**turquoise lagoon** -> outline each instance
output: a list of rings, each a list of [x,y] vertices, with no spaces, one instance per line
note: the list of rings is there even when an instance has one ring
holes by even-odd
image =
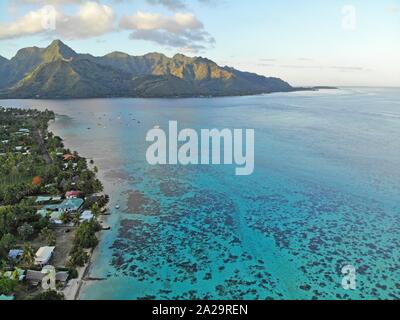
[[[103,235],[90,270],[91,277],[107,279],[85,285],[81,293],[82,299],[400,299],[400,89],[368,88],[346,88],[337,90],[227,98],[181,99],[105,99],[52,101],[14,100],[0,101],[0,105],[52,109],[59,115],[50,128],[64,138],[67,146],[94,160],[100,169],[100,175],[111,198],[112,214],[108,220],[113,229]],[[158,125],[167,130],[169,120],[177,120],[180,128],[254,128],[256,136],[255,147],[255,173],[247,177],[234,176],[234,166],[149,166],[145,159],[147,131]],[[347,291],[342,288],[342,267],[351,264],[357,269],[356,290]]]

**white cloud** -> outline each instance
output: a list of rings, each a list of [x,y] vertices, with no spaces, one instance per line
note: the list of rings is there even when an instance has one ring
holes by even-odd
[[[68,4],[73,4],[80,3],[83,1],[81,0],[54,0],[50,1],[46,0],[12,0],[11,2],[12,4],[16,4],[23,5],[21,4],[45,5],[49,5]]]
[[[153,13],[138,12],[138,13],[132,16],[127,16],[123,17],[120,24],[122,28],[128,29],[147,30],[163,29],[174,33],[178,33],[184,30],[189,29],[199,29],[204,28],[202,24],[193,14],[189,13],[178,13],[173,16],[162,16],[161,14]]]
[[[45,7],[35,11],[32,11],[22,17],[11,23],[6,24],[2,23],[0,25],[0,39],[15,38],[23,36],[37,34],[45,31],[46,30],[44,22],[48,17],[48,11]]]
[[[114,29],[115,17],[114,11],[111,7],[94,2],[87,2],[80,7],[76,15],[72,16],[63,16],[57,23],[57,27],[56,32],[64,38],[69,39],[90,38],[88,37],[98,36],[109,32]]]
[[[83,0],[55,0],[51,2],[54,6],[48,6],[49,1],[39,0],[12,0],[13,3],[41,5],[48,4],[44,6],[33,10],[9,23],[0,23],[0,39],[8,39],[40,34],[54,36],[68,40],[89,38],[99,36],[116,30],[116,15],[111,7],[98,1],[83,2]],[[139,12],[131,16],[122,16],[119,25],[119,29],[132,31],[129,39],[150,41],[167,47],[178,48],[187,52],[196,52],[213,45],[216,41],[205,29],[203,24],[194,14],[186,12],[177,12],[172,15],[162,15],[157,13]],[[184,0],[145,0],[153,4],[161,4],[175,9],[184,6]],[[66,14],[63,9],[62,4],[77,4],[75,14]],[[134,0],[109,0],[113,2]],[[54,25],[54,29],[48,27]]]
[[[34,11],[32,11],[10,23],[6,23],[0,24],[0,39],[5,39],[14,38],[37,34],[42,34],[51,32],[58,36],[67,39],[75,39],[86,38],[101,35],[114,30],[115,16],[111,7],[94,2],[86,2],[80,6],[75,15],[65,15],[58,9],[54,8],[49,11],[50,6],[46,6]],[[49,20],[54,20],[54,28],[49,28]],[[22,0],[26,2],[38,2],[41,0]],[[68,1],[65,0],[58,0],[59,3]]]
[[[172,16],[164,16],[160,14],[154,13],[139,12],[131,16],[125,16],[121,19],[120,26],[122,29],[133,30],[129,38],[151,41],[163,45],[171,47],[177,47],[189,51],[198,51],[215,42],[213,38],[205,31],[204,26],[192,13],[177,13]]]

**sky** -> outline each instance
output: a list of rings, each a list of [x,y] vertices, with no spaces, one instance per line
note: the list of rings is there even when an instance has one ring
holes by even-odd
[[[115,51],[120,51],[138,56],[150,52],[161,52],[169,56],[179,53],[206,57],[223,66],[228,65],[244,71],[254,72],[267,76],[279,77],[296,86],[330,85],[335,86],[400,86],[400,0],[330,0],[326,1],[304,0],[153,0],[99,0],[95,1],[79,0],[8,0],[0,2],[0,56],[12,58],[20,48],[32,46],[46,47],[53,39],[60,39],[79,53],[88,53],[99,56]]]

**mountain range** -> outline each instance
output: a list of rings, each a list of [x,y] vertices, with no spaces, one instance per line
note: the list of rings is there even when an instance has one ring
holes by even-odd
[[[55,40],[46,48],[31,47],[22,49],[10,60],[0,56],[0,98],[42,98],[46,99],[65,98],[126,97],[183,97],[206,96],[225,96],[246,95],[277,92],[287,92],[297,90],[286,82],[278,78],[266,77],[252,73],[244,72],[228,67],[222,67],[207,58],[199,57],[188,57],[179,53],[171,58],[159,53],[150,53],[143,56],[133,56],[120,52],[114,52],[101,57],[97,57],[87,54],[79,54],[59,40]]]

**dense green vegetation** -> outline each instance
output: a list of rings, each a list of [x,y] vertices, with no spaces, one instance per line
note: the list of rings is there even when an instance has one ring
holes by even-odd
[[[14,291],[18,284],[19,283],[15,280],[13,280],[5,278],[0,278],[0,295],[7,295],[13,292]]]
[[[34,47],[22,49],[10,61],[3,59],[0,64],[0,96],[18,98],[77,98],[100,97],[161,97],[184,96],[217,96],[254,94],[295,90],[289,84],[278,78],[269,78],[250,73],[243,72],[227,67],[221,67],[211,60],[200,57],[190,58],[178,53],[171,59],[162,54],[154,53],[141,56],[131,56],[123,53],[115,52],[102,57],[95,57],[85,54],[78,54],[60,41],[55,41],[48,47],[43,49]]]
[[[63,295],[56,292],[57,291],[50,290],[42,293],[40,293],[38,294],[33,297],[32,300],[40,300],[53,301],[64,300],[64,296]]]
[[[76,231],[73,248],[70,255],[69,266],[74,267],[80,267],[84,265],[88,260],[88,256],[84,249],[91,249],[97,246],[98,242],[96,235],[97,232],[101,230],[100,224],[94,220],[86,221],[80,224]]]
[[[60,199],[58,203],[62,201],[64,194],[72,190],[79,191],[79,196],[87,199],[81,209],[92,209],[94,216],[98,215],[100,211],[108,202],[108,196],[97,194],[104,189],[101,183],[96,177],[96,168],[89,168],[94,165],[70,150],[65,149],[61,139],[48,132],[48,122],[56,117],[52,111],[44,111],[4,108],[0,107],[0,268],[0,294],[15,294],[17,298],[32,298],[32,294],[28,294],[29,283],[19,282],[17,270],[38,269],[34,264],[36,251],[41,246],[59,246],[55,231],[55,226],[50,219],[50,213],[42,215],[37,211],[45,206],[36,201],[38,196],[50,198],[55,197]],[[80,222],[80,210],[63,213],[61,220],[74,229],[74,238],[67,265],[71,278],[78,277],[75,267],[84,265],[89,259],[86,250],[94,248],[98,243],[96,233],[102,229],[97,220]],[[46,292],[34,297],[34,299],[56,299],[63,297],[56,292]],[[20,250],[22,254],[14,259],[9,258],[9,250]]]
[[[54,118],[54,114],[49,111],[41,112],[34,110],[1,109],[0,114],[0,184],[0,267],[8,264],[7,257],[9,250],[19,243],[30,241],[37,237],[41,230],[49,226],[49,221],[37,214],[33,199],[28,197],[40,194],[45,191],[42,184],[47,182],[45,178],[40,178],[40,184],[34,183],[35,177],[46,176],[46,162],[43,156],[39,141],[44,141],[40,138],[46,135],[48,121]]]

